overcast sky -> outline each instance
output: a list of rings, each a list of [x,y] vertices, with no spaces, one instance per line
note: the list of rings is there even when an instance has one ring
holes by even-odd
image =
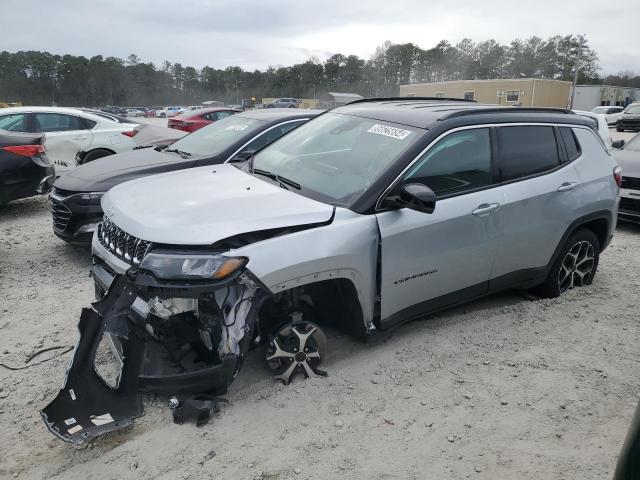
[[[443,38],[454,44],[466,36],[477,42],[493,38],[502,43],[535,35],[545,38],[552,35],[586,34],[590,44],[599,54],[602,74],[631,70],[640,73],[640,8],[632,2],[622,3],[603,0],[402,0],[334,0],[330,1],[288,0],[0,0],[1,36],[0,51],[39,50],[60,54],[117,56],[123,58],[134,52],[144,61],[152,61],[158,65],[165,60],[198,67],[206,66],[221,67],[237,65],[245,69],[264,69],[271,65],[291,65],[315,56],[322,60],[333,53],[354,54],[367,59],[386,39],[396,43],[412,42],[426,50]]]

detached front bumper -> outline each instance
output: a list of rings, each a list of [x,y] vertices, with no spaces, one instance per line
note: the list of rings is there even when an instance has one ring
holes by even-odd
[[[62,388],[54,400],[42,410],[41,414],[49,430],[64,441],[79,445],[101,434],[124,427],[143,414],[141,393],[153,392],[184,398],[201,394],[216,396],[225,394],[238,371],[249,347],[258,310],[263,296],[254,283],[241,273],[211,288],[154,284],[147,276],[136,277],[136,270],[115,256],[110,262],[96,256],[92,270],[98,301],[89,308],[83,309],[78,327],[80,336]],[[96,371],[96,353],[104,339],[116,347],[112,349],[121,361],[121,368],[116,386],[112,386]],[[234,319],[223,315],[225,311],[234,311]],[[235,338],[231,335],[237,325],[239,334]],[[236,340],[235,348],[226,348]],[[231,299],[228,305],[221,300]]]

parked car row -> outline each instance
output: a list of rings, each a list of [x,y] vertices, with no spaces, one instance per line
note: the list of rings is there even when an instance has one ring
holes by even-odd
[[[253,153],[319,113],[319,111],[298,109],[294,112],[246,112],[227,117],[176,141],[168,148],[159,147],[135,150],[88,164],[58,179],[50,195],[54,233],[65,241],[76,244],[89,244],[94,232],[102,218],[101,199],[104,193],[122,182],[159,173],[224,163]]]
[[[320,367],[328,343],[323,330],[328,324],[352,335],[368,336],[444,308],[508,288],[532,289],[549,298],[592,283],[601,253],[610,242],[617,222],[621,172],[599,134],[596,119],[564,110],[501,108],[464,101],[414,97],[399,99],[366,99],[326,112],[287,109],[235,113],[187,135],[164,149],[146,149],[102,159],[78,168],[55,182],[51,200],[71,212],[65,231],[55,231],[69,241],[81,240],[78,224],[92,227],[93,276],[97,302],[82,312],[79,325],[80,337],[59,395],[41,413],[50,432],[76,445],[128,424],[143,413],[136,391],[169,393],[178,397],[224,394],[241,367],[251,345],[266,344],[265,359],[275,378],[286,384],[297,374],[309,377],[327,375]],[[111,388],[92,367],[92,354],[106,337],[123,366],[118,389]],[[107,411],[110,418],[95,423]]]
[[[618,132],[621,132],[627,130],[640,131],[640,103],[631,103],[625,107],[617,106],[599,106],[591,110],[592,113],[601,114],[605,115],[609,126],[615,126]]]

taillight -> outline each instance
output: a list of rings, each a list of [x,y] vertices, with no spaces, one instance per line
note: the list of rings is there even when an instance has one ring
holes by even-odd
[[[613,176],[616,183],[618,187],[621,187],[622,179],[622,170],[620,166],[616,166],[613,171]]]
[[[43,145],[20,145],[18,146],[8,146],[2,147],[3,150],[22,156],[27,157],[31,157],[43,154],[45,153],[45,149]]]
[[[133,130],[131,131],[125,131],[121,132],[121,134],[129,137],[134,137],[137,133],[137,131]]]

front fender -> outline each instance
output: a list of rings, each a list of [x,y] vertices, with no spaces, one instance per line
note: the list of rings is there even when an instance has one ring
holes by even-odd
[[[375,216],[362,215],[337,207],[334,221],[328,225],[276,237],[255,243],[233,250],[229,254],[249,257],[247,268],[272,294],[298,286],[335,278],[346,278],[354,284],[362,311],[365,324],[368,330],[373,326],[374,308],[376,293],[376,271],[379,237],[378,227]]]

